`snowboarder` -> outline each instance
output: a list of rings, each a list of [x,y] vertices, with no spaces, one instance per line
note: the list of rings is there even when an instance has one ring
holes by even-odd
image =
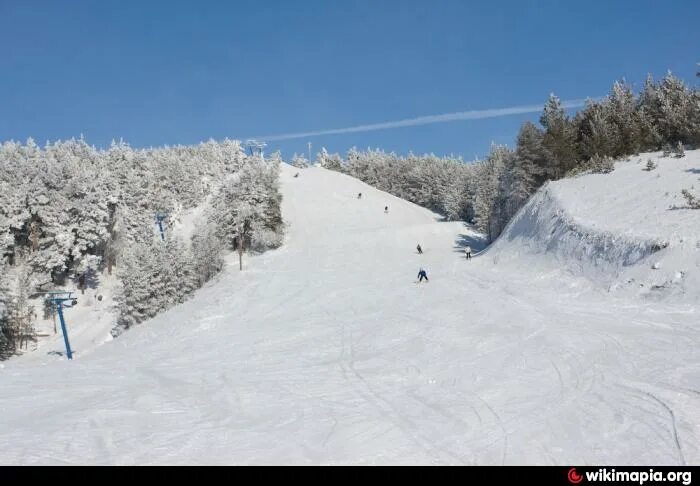
[[[388,206],[385,206],[384,211],[385,214],[388,214]]]
[[[360,199],[362,198],[362,194],[361,192],[359,193],[358,194],[357,198]]]
[[[419,271],[418,276],[419,282],[422,282],[423,279],[425,279],[427,283],[429,281],[427,276],[427,272],[421,267]]]
[[[297,178],[299,175],[298,171],[296,174],[295,172],[294,178]]]
[[[464,251],[465,251],[466,258],[467,260],[471,260],[471,255],[472,251],[470,246],[466,246]]]
[[[418,254],[422,254],[423,252],[421,247],[419,243],[416,248],[418,253]]]

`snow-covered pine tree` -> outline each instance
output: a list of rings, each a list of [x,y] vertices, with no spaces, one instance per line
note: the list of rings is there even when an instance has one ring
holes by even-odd
[[[279,155],[273,154],[267,161],[252,160],[241,168],[239,172],[229,176],[224,180],[218,191],[212,198],[208,218],[217,229],[219,237],[228,245],[239,252],[242,267],[242,255],[245,250],[251,248],[255,242],[270,241],[269,232],[278,233],[282,231],[281,196],[278,189]]]
[[[226,247],[217,234],[217,228],[209,221],[198,223],[191,239],[191,247],[195,277],[197,275],[199,287],[209,280],[223,268],[223,253]]]
[[[510,156],[506,157],[506,165],[504,169],[506,176],[502,178],[501,189],[504,200],[502,214],[505,220],[503,227],[507,222],[527,201],[540,185],[539,180],[543,171],[542,166],[545,160],[544,153],[541,143],[541,132],[531,123],[525,123],[521,128],[517,139],[516,152]]]
[[[305,158],[303,154],[299,155],[301,154],[294,153],[294,154],[291,161],[291,165],[297,168],[302,168],[300,169],[307,168],[309,165],[309,161]]]
[[[339,154],[329,154],[325,148],[322,148],[320,152],[317,155],[316,164],[325,169],[338,171],[342,171],[342,160]]]
[[[679,142],[686,143],[693,143],[692,122],[700,108],[695,101],[693,94],[688,88],[683,81],[676,77],[669,71],[660,83],[658,90],[658,99],[659,117],[657,124],[664,141],[675,145]]]
[[[379,180],[376,175],[376,164],[373,164],[374,152],[370,151],[366,152],[360,152],[353,146],[348,152],[346,156],[347,163],[345,169],[348,174],[374,187],[378,187]]]
[[[10,290],[8,287],[9,281],[9,267],[0,259],[0,360],[6,359],[12,355],[14,348],[12,341],[12,335],[11,326],[9,318],[9,312]]]
[[[640,123],[640,134],[642,150],[657,150],[661,147],[663,138],[658,125],[658,121],[661,116],[661,111],[659,99],[658,87],[654,81],[650,73],[646,79],[642,90],[637,101],[637,112]]]
[[[200,287],[200,279],[196,272],[194,260],[190,249],[182,241],[179,237],[172,237],[165,241],[166,262],[172,267],[172,272],[168,272],[169,278],[167,292],[171,296],[174,303],[181,303],[195,290]]]
[[[574,122],[577,128],[577,139],[578,151],[582,158],[586,160],[597,154],[604,156],[612,155],[617,152],[621,142],[617,127],[612,122],[611,112],[612,108],[609,100],[601,101],[593,101],[589,100],[584,109],[576,115]]]
[[[474,202],[475,220],[477,229],[486,234],[489,241],[493,241],[498,236],[501,227],[506,225],[500,219],[499,194],[500,181],[505,169],[507,159],[510,151],[505,147],[492,144],[490,153],[484,162],[480,163],[478,167],[478,182]]]
[[[444,188],[442,192],[440,201],[441,211],[449,221],[469,220],[471,210],[469,192],[471,182],[469,173],[465,170],[457,173]]]
[[[115,337],[131,327],[155,315],[159,307],[156,301],[161,297],[154,293],[163,290],[152,288],[152,273],[158,270],[157,263],[149,246],[142,242],[135,242],[124,248],[117,271],[117,275],[120,285],[115,297],[116,306],[118,315],[117,324],[112,333]]]
[[[546,181],[545,177],[547,161],[546,154],[543,144],[543,132],[532,123],[528,121],[523,124],[518,134],[516,144],[516,155],[519,160],[519,163],[524,173],[521,178],[523,182],[527,192],[531,193]],[[528,187],[531,182],[532,187]]]
[[[689,129],[691,133],[692,143],[695,148],[700,148],[700,89],[694,89],[692,94],[693,98],[692,107],[689,123]]]
[[[683,81],[676,77],[669,71],[658,84],[654,83],[653,78],[649,75],[639,99],[638,107],[642,117],[645,140],[645,149],[657,150],[663,144],[691,143],[695,142],[699,139],[700,127],[700,95],[697,90],[690,90]]]
[[[637,101],[630,85],[623,80],[614,83],[607,101],[608,107],[608,121],[615,131],[614,138],[615,146],[611,156],[616,157],[638,153],[641,149],[643,141],[643,132],[642,121],[639,113],[637,109]]]
[[[543,145],[547,155],[548,164],[545,168],[545,177],[555,180],[561,178],[576,165],[575,132],[573,125],[566,115],[559,99],[555,95],[551,94],[544,107],[540,122],[544,128]]]
[[[4,272],[0,273],[0,359],[5,359],[27,347],[28,342],[34,339],[33,321],[36,317],[35,310],[29,299],[33,283],[32,282],[30,268],[21,257],[15,266],[0,268]]]

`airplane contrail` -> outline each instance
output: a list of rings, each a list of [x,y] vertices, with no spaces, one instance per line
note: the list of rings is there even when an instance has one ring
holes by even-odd
[[[521,114],[541,112],[543,108],[541,104],[491,109],[466,111],[435,115],[431,115],[399,120],[341,128],[283,134],[256,137],[254,138],[269,141],[276,141],[325,135],[340,134],[371,131],[448,122],[466,120],[471,120],[491,118]],[[562,109],[577,108],[585,105],[586,99],[574,99],[561,102]]]

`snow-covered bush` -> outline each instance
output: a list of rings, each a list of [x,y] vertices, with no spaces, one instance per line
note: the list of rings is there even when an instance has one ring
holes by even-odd
[[[681,192],[686,201],[688,209],[700,209],[700,198],[692,194],[689,190],[683,189]]]
[[[615,168],[614,161],[611,157],[607,156],[600,156],[596,154],[590,159],[588,163],[588,167],[592,173],[598,173],[604,173],[603,174],[612,172]]]
[[[676,158],[681,158],[685,156],[685,153],[683,143],[679,141],[675,147],[674,152]]]

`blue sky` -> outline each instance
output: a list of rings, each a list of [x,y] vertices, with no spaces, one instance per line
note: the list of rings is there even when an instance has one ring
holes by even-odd
[[[88,142],[101,147],[120,137],[135,146],[194,143],[211,138],[242,138],[347,127],[452,112],[542,104],[551,91],[564,100],[605,95],[613,80],[624,77],[639,87],[649,71],[658,78],[669,69],[694,85],[696,62],[700,62],[699,1],[645,1],[492,1],[293,1],[38,1],[0,0],[0,140],[34,138],[39,142],[84,135]],[[308,143],[344,153],[349,147],[380,147],[390,151],[462,155],[466,160],[486,153],[491,142],[512,144],[521,122],[538,119],[538,113],[436,124],[368,132],[303,138],[269,143],[288,157],[295,151],[306,152]]]

